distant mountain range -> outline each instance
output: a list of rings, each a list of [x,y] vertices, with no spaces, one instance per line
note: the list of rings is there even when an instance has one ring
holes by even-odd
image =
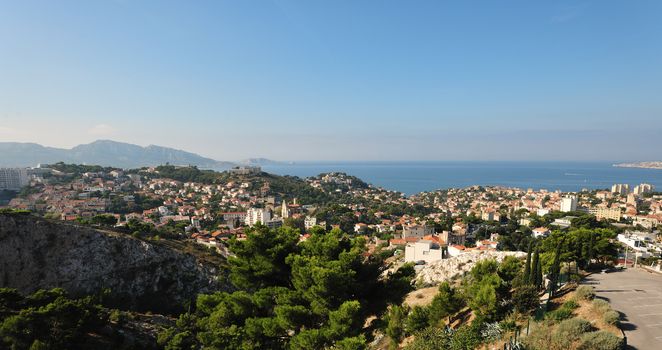
[[[237,165],[235,162],[219,161],[181,150],[152,145],[146,147],[108,140],[98,140],[91,143],[79,145],[69,149],[48,147],[33,143],[0,142],[0,167],[18,167],[35,166],[39,164],[50,164],[62,161],[66,163],[89,164],[127,168],[136,168],[146,166],[155,166],[167,163],[174,165],[193,165],[201,168],[219,170],[227,169]]]

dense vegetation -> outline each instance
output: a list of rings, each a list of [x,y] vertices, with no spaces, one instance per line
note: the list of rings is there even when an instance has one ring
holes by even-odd
[[[428,306],[416,306],[411,309],[405,306],[393,306],[390,310],[386,332],[392,342],[392,348],[396,348],[405,336],[414,335],[416,339],[405,348],[415,350],[450,349],[475,349],[481,344],[495,340],[514,329],[516,321],[521,314],[525,315],[539,306],[537,289],[526,281],[522,261],[513,257],[507,257],[500,264],[493,260],[484,260],[477,263],[462,281],[454,285],[447,282],[441,283],[437,294]],[[465,319],[469,312],[475,316],[471,322],[463,321],[461,326],[454,329],[446,326],[458,319]]]
[[[380,258],[366,254],[364,241],[359,238],[352,239],[337,229],[328,233],[316,232],[306,241],[299,243],[299,234],[288,227],[272,230],[259,226],[249,231],[245,241],[232,240],[230,248],[236,256],[230,259],[230,278],[237,291],[231,293],[223,292],[198,297],[195,310],[180,317],[176,326],[161,334],[159,342],[168,349],[188,349],[202,346],[208,349],[322,349],[334,346],[341,349],[364,349],[369,333],[364,327],[367,317],[384,313],[388,304],[401,302],[403,297],[411,288],[412,267],[408,265],[384,279],[379,278],[383,265]]]
[[[211,170],[201,170],[196,167],[181,167],[169,165],[163,165],[156,168],[158,176],[184,182],[196,182],[206,184],[217,184],[226,183],[230,181],[245,181],[250,183],[255,189],[259,189],[265,184],[269,184],[269,189],[267,194],[276,195],[289,200],[296,198],[302,203],[311,204],[320,204],[325,203],[331,200],[329,196],[323,192],[310,186],[300,178],[292,176],[281,176],[262,172],[262,173],[254,175],[239,175],[228,172],[218,172]]]
[[[149,340],[132,338],[126,329],[120,331],[127,315],[117,310],[110,310],[102,306],[103,295],[86,297],[78,299],[69,298],[62,289],[40,290],[26,297],[12,289],[0,288],[0,349],[24,350],[51,349],[148,349],[154,346]]]
[[[95,165],[73,164],[69,164],[62,162],[57,163],[48,165],[44,165],[44,167],[53,169],[67,174],[71,174],[78,177],[87,172],[93,173],[104,172],[109,172],[118,168],[106,167]]]

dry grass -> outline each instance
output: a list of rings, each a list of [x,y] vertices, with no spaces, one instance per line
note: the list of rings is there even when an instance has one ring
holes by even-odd
[[[603,330],[609,331],[611,333],[620,337],[622,335],[620,330],[614,325],[609,324],[604,321],[603,316],[604,313],[596,311],[592,306],[591,301],[580,301],[579,303],[580,307],[575,310],[575,314],[576,316],[590,321],[593,327]]]
[[[404,303],[410,307],[419,306],[425,306],[430,304],[438,292],[438,286],[423,288],[410,292],[406,297]]]

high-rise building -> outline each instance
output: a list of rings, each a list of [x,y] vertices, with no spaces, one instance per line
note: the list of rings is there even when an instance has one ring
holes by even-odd
[[[258,208],[250,208],[247,212],[245,221],[246,225],[251,227],[257,224],[258,222],[268,226],[271,220],[271,214],[268,209]]]
[[[633,193],[637,195],[641,195],[645,193],[653,192],[655,188],[653,185],[645,183],[643,183],[639,185],[634,187]]]
[[[7,190],[18,191],[23,187],[29,184],[29,178],[28,174],[27,169],[23,168],[0,168],[0,190]]]
[[[611,192],[614,193],[618,193],[622,195],[625,195],[629,193],[630,192],[630,188],[629,184],[614,184],[612,187]]]
[[[560,207],[560,211],[563,212],[568,212],[575,211],[577,207],[577,198],[573,196],[567,196],[561,199]]]

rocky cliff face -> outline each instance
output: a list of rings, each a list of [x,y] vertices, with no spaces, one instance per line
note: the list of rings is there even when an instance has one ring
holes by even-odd
[[[23,293],[29,293],[39,289],[61,287],[74,296],[100,293],[105,289],[109,290],[110,301],[119,307],[160,312],[178,312],[198,294],[223,289],[224,281],[218,268],[201,263],[194,256],[160,245],[149,243],[126,235],[40,219],[34,216],[0,214],[0,287],[15,288]]]

